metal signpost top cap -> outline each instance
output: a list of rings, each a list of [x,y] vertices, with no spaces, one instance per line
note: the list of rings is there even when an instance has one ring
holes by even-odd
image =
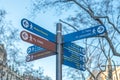
[[[57,28],[57,32],[60,33],[61,33],[62,29],[61,25],[62,27],[62,24],[60,23],[58,23],[56,24]]]

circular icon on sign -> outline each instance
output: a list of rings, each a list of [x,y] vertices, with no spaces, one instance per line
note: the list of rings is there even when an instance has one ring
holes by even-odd
[[[29,54],[26,58],[26,61],[30,61],[31,58]]]
[[[99,26],[97,29],[98,34],[99,33],[103,33],[105,30],[104,26]]]
[[[23,27],[28,28],[29,26],[29,22],[26,20],[24,20],[22,21]]]
[[[32,53],[31,52],[31,48],[28,48],[27,51],[28,54]]]
[[[22,32],[22,36],[23,40],[28,40],[29,37],[27,32]]]
[[[34,59],[32,54],[31,56],[31,60],[33,60]]]

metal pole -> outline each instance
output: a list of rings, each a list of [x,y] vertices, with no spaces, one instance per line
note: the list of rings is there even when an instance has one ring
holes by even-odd
[[[56,80],[62,80],[62,24],[61,23],[57,23],[56,28],[57,26],[56,31],[56,35],[57,33],[56,38],[56,53],[57,51],[56,58]]]

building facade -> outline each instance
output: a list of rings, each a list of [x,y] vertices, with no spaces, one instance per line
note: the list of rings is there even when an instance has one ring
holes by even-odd
[[[5,48],[4,50],[4,45],[0,44],[0,80],[41,80],[30,75],[25,74],[21,75],[17,72],[19,71],[15,71],[13,68],[13,67],[7,65],[7,54]]]
[[[112,80],[120,80],[120,67],[115,68],[117,69],[112,70]],[[97,79],[98,80],[109,80],[108,77],[109,73],[108,72],[110,71],[106,70],[105,72],[100,73]],[[93,71],[94,77],[95,75],[95,78],[98,73],[98,71]],[[91,76],[89,76],[87,80],[93,80],[95,79]]]

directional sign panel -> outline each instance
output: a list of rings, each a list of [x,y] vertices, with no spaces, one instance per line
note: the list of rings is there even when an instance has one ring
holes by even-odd
[[[84,71],[86,70],[85,64],[81,64],[77,62],[72,61],[71,59],[65,56],[64,55],[64,59],[63,64],[71,67],[77,69]]]
[[[86,53],[84,48],[80,46],[75,44],[76,43],[64,43],[63,48],[63,54],[64,52],[63,57],[64,61],[63,64],[74,68],[77,69],[84,71],[85,71],[85,63],[86,61],[84,56]]]
[[[64,50],[65,53],[63,55],[69,58],[71,58],[69,59],[73,61],[71,62],[77,62],[81,64],[84,64],[86,61],[84,56],[79,53],[69,52],[69,50],[65,49]]]
[[[105,26],[101,25],[100,25],[90,28],[82,30],[75,32],[65,35],[64,36],[64,42],[63,40],[64,43],[69,42],[70,42],[81,39],[85,38],[94,37],[100,35],[101,35],[106,32],[106,30]]]
[[[21,26],[22,24],[23,28],[27,29],[27,30],[32,32],[47,39],[53,42],[55,42],[55,38],[56,39],[54,34],[45,29],[40,26],[37,25],[30,21],[26,19],[22,19],[21,22]]]
[[[21,39],[24,41],[37,45],[42,47],[48,50],[55,52],[56,47],[55,44],[55,43],[50,42],[44,39],[30,33],[25,31],[22,31],[20,34]]]
[[[37,52],[45,50],[44,48],[34,45],[32,46],[31,46],[27,48],[27,52],[28,54],[32,54]]]
[[[26,58],[26,60],[27,62],[35,60],[42,58],[44,58],[50,56],[55,55],[55,53],[51,51],[45,50],[32,54],[28,55]]]
[[[87,54],[86,53],[84,48],[80,46],[75,44],[76,43],[64,43],[63,47],[64,53],[68,53],[69,52],[70,53],[77,53],[83,55]],[[67,52],[66,52],[66,51],[67,51]]]

